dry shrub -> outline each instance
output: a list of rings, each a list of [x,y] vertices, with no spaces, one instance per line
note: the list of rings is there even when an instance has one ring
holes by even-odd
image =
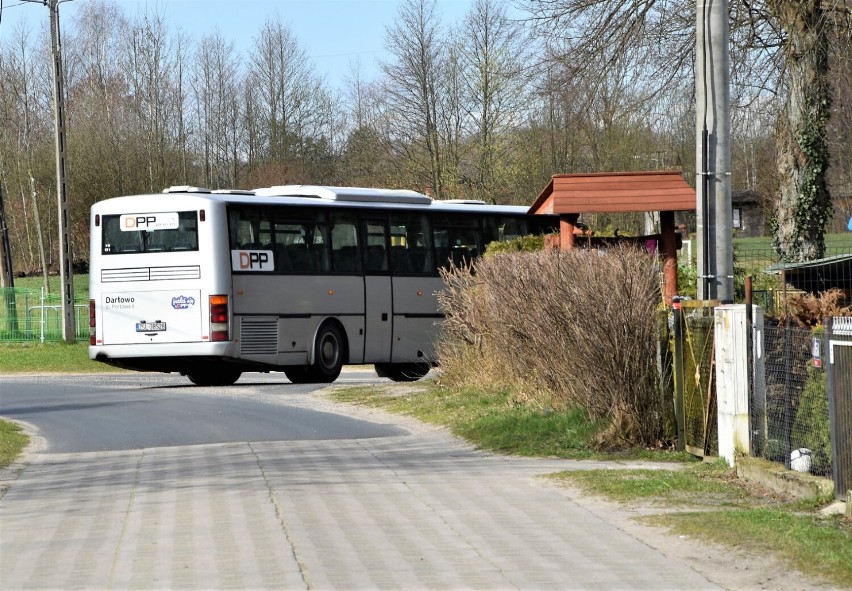
[[[605,444],[654,444],[661,435],[663,410],[660,406],[656,357],[657,328],[655,310],[659,302],[658,273],[654,259],[643,252],[627,247],[600,251],[545,251],[534,253],[503,254],[478,261],[474,267],[454,268],[443,274],[447,289],[438,297],[446,318],[439,353],[443,380],[456,386],[511,386],[520,392],[519,398],[555,408],[583,407],[592,420],[606,419],[612,427],[604,434]]]
[[[787,304],[779,316],[782,323],[789,317],[792,324],[803,327],[820,326],[827,317],[852,316],[852,307],[848,306],[845,292],[837,287],[815,295],[808,293],[793,293],[787,299]]]

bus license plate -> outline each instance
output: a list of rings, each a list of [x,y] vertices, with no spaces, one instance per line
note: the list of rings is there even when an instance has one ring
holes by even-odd
[[[157,332],[166,331],[166,322],[141,322],[136,324],[136,332]]]

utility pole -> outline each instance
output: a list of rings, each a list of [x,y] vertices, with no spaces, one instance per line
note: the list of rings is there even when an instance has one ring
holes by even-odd
[[[73,257],[72,252],[65,170],[65,147],[64,100],[63,79],[58,7],[60,0],[45,0],[50,10],[51,45],[53,62],[54,104],[58,210],[61,292],[62,302],[62,324],[63,340],[67,342],[75,342],[76,338],[74,307],[73,275]]]
[[[734,302],[730,152],[729,29],[727,0],[698,0],[696,4],[696,162],[698,285],[698,297],[702,300],[719,300],[725,303]]]
[[[14,279],[10,246],[8,236],[8,229],[6,223],[2,192],[2,184],[0,184],[0,287],[9,288],[14,287]]]
[[[43,283],[45,293],[50,293],[50,288],[48,276],[48,271],[40,215],[34,177],[30,174],[31,197],[32,197],[33,216],[35,221],[37,238],[39,247],[40,261],[42,269]]]

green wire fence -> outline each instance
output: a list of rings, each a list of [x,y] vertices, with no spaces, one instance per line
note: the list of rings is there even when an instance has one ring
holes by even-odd
[[[62,302],[60,294],[46,293],[44,289],[38,290],[26,288],[0,288],[0,342],[53,342],[63,340],[62,317]],[[89,339],[88,300],[84,297],[77,296],[74,301],[75,333],[78,340]]]

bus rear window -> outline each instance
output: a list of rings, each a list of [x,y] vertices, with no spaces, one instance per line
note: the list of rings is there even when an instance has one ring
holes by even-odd
[[[192,251],[198,251],[198,219],[196,210],[186,212],[166,212],[108,215],[103,216],[102,253],[106,255],[117,254]]]

